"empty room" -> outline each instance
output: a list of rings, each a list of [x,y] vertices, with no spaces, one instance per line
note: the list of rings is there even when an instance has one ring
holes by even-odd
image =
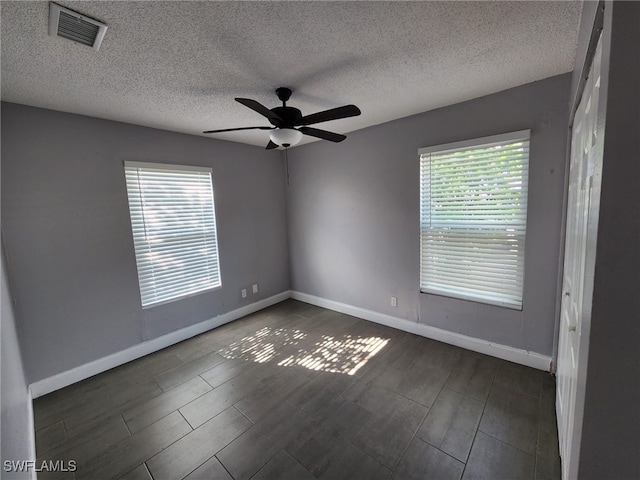
[[[606,1],[390,1],[4,1],[0,3],[2,300],[1,305],[1,479],[249,480],[428,479],[638,479],[640,468],[640,2]]]

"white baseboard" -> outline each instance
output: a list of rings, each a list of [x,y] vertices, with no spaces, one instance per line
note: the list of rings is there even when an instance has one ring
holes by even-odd
[[[33,398],[37,398],[85,379],[185,340],[285,300],[291,297],[288,290],[196,324],[141,343],[107,356],[44,379],[31,383],[30,388]]]
[[[545,371],[550,371],[551,357],[528,351],[503,345],[418,323],[346,304],[299,292],[291,291],[291,298],[367,320],[435,340],[530,367]]]
[[[29,447],[28,460],[36,461],[36,449],[35,426],[34,414],[33,405],[33,398],[32,393],[30,385],[27,389],[27,399],[28,403],[27,412],[28,417],[27,419],[28,425],[29,443]],[[30,476],[32,480],[37,480],[37,473],[34,468],[30,470],[31,474]]]

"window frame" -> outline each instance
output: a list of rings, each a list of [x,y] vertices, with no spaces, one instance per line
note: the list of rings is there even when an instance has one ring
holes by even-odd
[[[420,204],[419,217],[419,231],[420,239],[419,244],[420,258],[419,291],[423,294],[435,295],[522,311],[524,307],[526,244],[528,216],[529,176],[531,129],[525,129],[511,132],[425,147],[418,149],[418,158],[420,163],[419,186],[419,200]],[[424,251],[425,241],[422,236],[427,229],[424,225],[425,219],[430,219],[433,209],[429,207],[429,214],[425,216],[424,207],[425,199],[423,198],[425,190],[423,185],[426,175],[423,171],[423,155],[438,154],[445,154],[451,152],[487,148],[502,144],[515,143],[520,141],[528,143],[528,153],[522,164],[526,170],[523,175],[523,185],[526,190],[523,194],[525,200],[521,254],[521,277],[518,281],[520,286],[519,305],[508,302],[483,298],[479,295],[468,294],[440,289],[425,287],[425,279],[427,275],[424,271],[425,266]],[[481,222],[475,226],[471,226],[467,229],[482,232]],[[508,226],[516,223],[506,224],[504,231],[508,232]],[[500,295],[498,294],[494,290],[493,295]],[[458,287],[461,291],[465,287]],[[460,225],[453,228],[462,228]]]
[[[127,201],[132,239],[134,246],[134,256],[136,260],[136,266],[141,305],[143,310],[167,304],[217,290],[222,288],[222,274],[220,266],[220,252],[218,236],[214,181],[212,168],[208,167],[177,164],[145,162],[129,161],[124,161],[125,186],[127,191]],[[213,244],[215,248],[215,258],[208,258],[214,264],[212,269],[217,271],[217,282],[200,289],[193,289],[161,300],[145,302],[144,285],[142,276],[145,272],[141,268],[141,258],[138,253],[142,250],[139,244],[140,239],[136,236],[132,211],[131,191],[135,190],[138,195],[142,195],[142,190],[129,184],[127,169],[165,171],[200,173],[208,173],[211,197],[213,240]],[[206,240],[194,248],[206,245]],[[147,224],[143,219],[142,223],[146,231]],[[204,201],[201,205],[208,206]],[[150,286],[153,282],[145,284]],[[203,232],[207,227],[203,227]]]

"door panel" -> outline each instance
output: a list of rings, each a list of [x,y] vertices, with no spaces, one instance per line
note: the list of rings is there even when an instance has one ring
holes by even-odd
[[[598,115],[600,76],[601,43],[599,42],[588,79],[574,119],[572,135],[565,240],[565,249],[557,365],[557,394],[556,405],[563,479],[574,478],[578,451],[575,437],[576,427],[582,423],[582,410],[576,411],[577,395],[584,395],[584,390],[578,390],[579,368],[586,368],[585,361],[581,362],[580,351],[585,315],[590,319],[591,309],[590,295],[586,295],[589,301],[585,301],[585,280],[594,266],[586,261],[589,255],[587,244],[588,236],[595,226],[589,224],[589,219],[598,218],[594,209],[600,204],[592,187],[594,171],[601,163],[601,139],[598,135]]]

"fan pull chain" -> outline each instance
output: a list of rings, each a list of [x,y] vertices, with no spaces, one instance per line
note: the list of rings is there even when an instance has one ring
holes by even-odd
[[[286,176],[287,186],[289,186],[290,179],[289,174],[288,154],[288,147],[285,147],[285,158],[286,172]]]

